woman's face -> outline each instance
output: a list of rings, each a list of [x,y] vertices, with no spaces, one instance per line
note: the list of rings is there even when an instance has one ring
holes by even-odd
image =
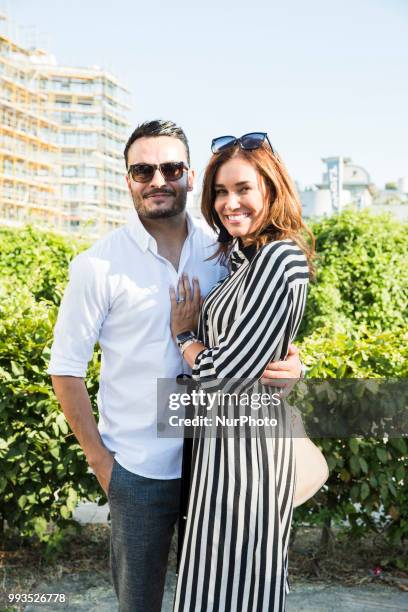
[[[265,193],[265,187],[262,178],[252,164],[241,157],[234,157],[226,162],[220,167],[215,176],[215,209],[221,221],[232,237],[243,237],[254,231],[262,221],[264,211]]]

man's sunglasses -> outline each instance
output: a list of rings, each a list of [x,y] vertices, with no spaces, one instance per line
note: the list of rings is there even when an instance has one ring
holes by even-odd
[[[184,162],[180,161],[181,162],[166,162],[158,165],[154,164],[141,163],[129,165],[128,172],[134,181],[142,183],[150,182],[158,168],[165,181],[178,181],[183,175],[183,173],[189,169]]]
[[[230,147],[233,147],[239,145],[242,150],[252,150],[260,148],[266,140],[269,145],[273,154],[275,153],[269,139],[267,133],[261,132],[254,132],[252,133],[248,133],[238,138],[230,135],[222,136],[213,139],[211,145],[212,153],[216,154]]]

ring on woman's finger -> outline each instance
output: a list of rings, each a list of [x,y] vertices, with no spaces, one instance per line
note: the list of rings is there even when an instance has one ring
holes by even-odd
[[[177,299],[177,303],[181,303],[185,302],[185,299],[186,298],[182,297]]]

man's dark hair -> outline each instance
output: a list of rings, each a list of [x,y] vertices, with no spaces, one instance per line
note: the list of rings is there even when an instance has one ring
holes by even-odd
[[[145,122],[139,125],[130,136],[125,146],[124,153],[126,168],[128,168],[128,152],[131,145],[138,139],[144,137],[153,137],[166,136],[179,139],[184,145],[186,149],[188,165],[190,165],[190,154],[188,140],[183,130],[172,121],[158,120],[152,120],[154,121]]]

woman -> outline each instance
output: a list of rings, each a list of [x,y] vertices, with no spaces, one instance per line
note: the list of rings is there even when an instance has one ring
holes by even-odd
[[[172,333],[187,364],[192,367],[192,378],[207,390],[227,379],[228,390],[237,388],[236,379],[259,380],[268,361],[285,359],[289,344],[294,340],[304,311],[308,279],[308,266],[313,254],[300,234],[306,228],[301,219],[301,206],[293,183],[265,133],[252,133],[239,138],[221,137],[212,141],[213,155],[205,171],[202,198],[202,212],[209,225],[220,232],[218,255],[229,263],[230,275],[213,289],[202,304],[196,337],[195,333],[200,306],[199,283],[193,278],[193,291],[187,278],[180,280],[177,298],[175,290],[171,289],[172,315]],[[252,437],[207,436],[203,428],[197,428],[193,442],[190,497],[174,609],[178,612],[284,610],[287,591],[287,556],[292,509],[295,470],[292,437],[278,436],[272,426],[259,427]],[[288,424],[283,404],[272,412],[283,425]]]

